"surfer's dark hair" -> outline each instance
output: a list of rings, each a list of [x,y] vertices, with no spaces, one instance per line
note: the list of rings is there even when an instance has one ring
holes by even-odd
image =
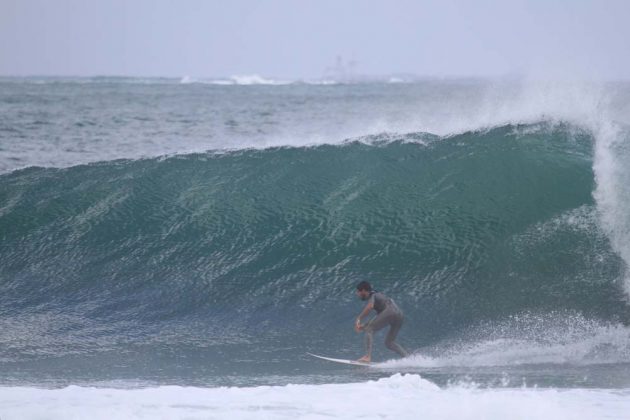
[[[370,292],[372,291],[372,287],[370,283],[367,281],[361,281],[361,282],[357,284],[356,288],[358,289],[356,290],[362,291],[364,290]]]

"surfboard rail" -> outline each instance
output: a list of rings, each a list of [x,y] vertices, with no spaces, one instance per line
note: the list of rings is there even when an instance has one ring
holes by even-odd
[[[307,352],[307,354],[313,357],[324,360],[337,363],[358,366],[369,366],[372,364],[368,362],[362,362],[354,360],[343,359],[327,357],[328,356],[323,356]]]

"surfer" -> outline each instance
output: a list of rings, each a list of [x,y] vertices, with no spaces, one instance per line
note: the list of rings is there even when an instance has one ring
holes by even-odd
[[[371,356],[374,331],[375,332],[389,325],[390,328],[385,339],[385,343],[386,347],[404,357],[408,355],[407,351],[394,341],[403,323],[403,313],[392,299],[373,289],[370,283],[366,281],[361,281],[357,286],[356,294],[362,301],[367,301],[366,305],[356,320],[354,330],[358,332],[364,331],[366,335],[366,355],[359,359],[360,362],[371,362]],[[375,310],[378,315],[365,324],[361,324],[361,319],[367,316],[371,310]]]

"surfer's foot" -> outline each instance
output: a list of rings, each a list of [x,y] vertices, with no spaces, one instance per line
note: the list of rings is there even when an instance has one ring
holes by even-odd
[[[371,357],[367,355],[366,355],[361,358],[357,360],[358,362],[369,363],[371,362]]]

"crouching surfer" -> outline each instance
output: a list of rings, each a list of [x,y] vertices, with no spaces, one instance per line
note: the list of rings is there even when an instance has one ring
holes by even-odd
[[[361,281],[357,286],[356,294],[362,301],[367,301],[366,305],[356,320],[354,328],[356,332],[365,332],[366,351],[366,355],[359,359],[360,362],[371,362],[371,358],[373,339],[374,333],[389,325],[389,328],[385,340],[386,347],[404,357],[409,353],[394,341],[403,323],[403,314],[401,310],[392,299],[373,289],[370,283],[366,281]],[[361,324],[361,320],[369,314],[372,310],[376,310],[377,316],[365,324]]]

